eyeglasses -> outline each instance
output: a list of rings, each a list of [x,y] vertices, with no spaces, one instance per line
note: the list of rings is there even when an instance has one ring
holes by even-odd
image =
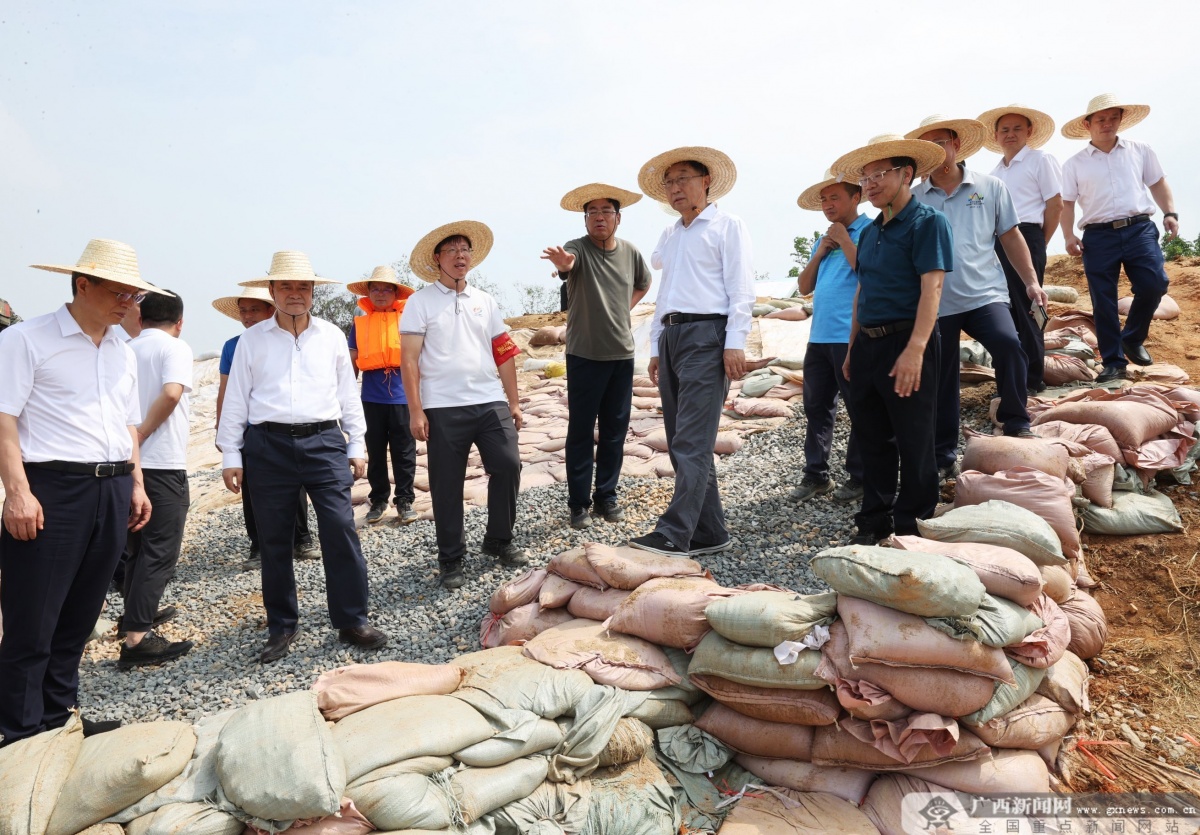
[[[947,139],[927,140],[932,142],[940,147],[944,148],[953,142],[954,138]]]
[[[688,181],[700,177],[706,176],[707,175],[696,174],[694,175],[686,175],[677,177],[670,179],[663,179],[662,184],[666,189],[671,189],[677,186],[681,187]]]
[[[466,255],[470,255],[473,250],[469,247],[448,247],[440,250],[435,254],[448,254],[454,256],[461,254]]]
[[[131,302],[135,304],[140,304],[146,296],[146,292],[137,293],[121,292],[113,290],[106,285],[102,285],[104,289],[113,294],[120,303]]]
[[[600,216],[607,217],[611,217],[617,214],[618,212],[611,208],[607,208],[603,209],[590,209],[585,211],[584,213],[587,218],[594,218]]]
[[[865,188],[872,183],[878,183],[882,181],[886,175],[894,171],[901,170],[902,166],[897,166],[860,177],[858,181],[860,187]]]

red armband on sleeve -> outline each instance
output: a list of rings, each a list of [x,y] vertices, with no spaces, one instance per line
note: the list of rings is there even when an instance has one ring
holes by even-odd
[[[495,363],[498,367],[521,353],[520,349],[507,332],[495,337],[492,341],[492,350]]]

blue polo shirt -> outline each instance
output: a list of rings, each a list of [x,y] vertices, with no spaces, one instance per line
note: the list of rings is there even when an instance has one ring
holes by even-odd
[[[399,369],[376,369],[362,371],[361,401],[365,402],[395,405],[408,405]],[[357,350],[356,329],[357,317],[352,324],[348,338],[348,347]]]
[[[857,255],[857,272],[860,289],[856,316],[860,325],[875,327],[898,321],[916,319],[921,292],[921,275],[934,270],[952,271],[953,267],[953,240],[949,221],[940,211],[913,199],[885,225],[883,221],[885,210],[861,231]]]
[[[229,376],[236,347],[240,338],[240,333],[226,341],[223,346],[219,362],[219,374]]]
[[[826,254],[819,265],[813,296],[813,315],[809,342],[814,343],[847,343],[849,339],[854,298],[858,285],[858,278],[850,266],[841,247]],[[872,221],[866,216],[860,214],[847,230],[852,241],[857,245],[863,229]],[[814,250],[821,238],[817,237],[813,244]]]

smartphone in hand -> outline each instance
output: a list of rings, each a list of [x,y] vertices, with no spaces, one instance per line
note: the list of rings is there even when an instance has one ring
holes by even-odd
[[[1034,302],[1031,306],[1031,313],[1040,330],[1044,331],[1050,318],[1045,308],[1041,305]]]

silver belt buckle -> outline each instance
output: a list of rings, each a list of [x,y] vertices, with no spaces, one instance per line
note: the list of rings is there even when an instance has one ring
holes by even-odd
[[[1117,229],[1123,228],[1128,226],[1131,222],[1130,218],[1126,218],[1115,222],[1112,224],[1112,228]]]

